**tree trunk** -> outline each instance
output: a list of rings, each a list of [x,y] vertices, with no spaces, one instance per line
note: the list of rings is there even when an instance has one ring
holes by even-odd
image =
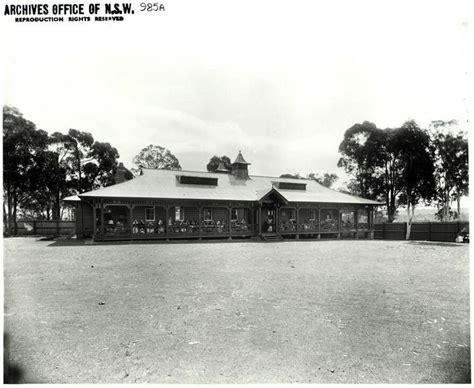
[[[443,221],[447,222],[450,221],[450,206],[451,208],[450,193],[451,189],[447,188],[445,192],[444,205],[444,217]]]
[[[7,192],[7,197],[8,219],[8,229],[7,229],[10,234],[12,234],[12,207],[13,209],[12,202],[12,193],[10,187],[8,187]]]
[[[459,221],[461,219],[461,215],[460,200],[461,196],[458,194],[456,199],[457,201],[457,217]]]
[[[6,206],[5,208],[6,203],[7,202],[3,201],[3,219],[4,227],[6,227],[7,223],[7,217]]]
[[[61,219],[60,204],[60,194],[59,190],[55,192],[54,212],[54,218],[55,220],[59,220]]]
[[[16,236],[18,232],[17,217],[17,194],[18,193],[14,192],[13,197],[13,235],[15,235]]]
[[[387,210],[388,222],[391,223],[394,221],[395,217],[395,211],[396,213],[395,204],[395,199],[393,195],[393,193],[391,193],[390,198],[389,205],[387,208]]]
[[[406,225],[407,223],[406,234],[406,240],[409,240],[410,238],[412,222],[413,222],[414,210],[414,205],[410,205],[410,203],[408,200],[407,207],[407,220]],[[411,213],[410,211],[411,209]]]
[[[50,217],[51,211],[51,204],[49,200],[48,201],[46,207],[46,220],[48,220],[48,221],[52,218]]]

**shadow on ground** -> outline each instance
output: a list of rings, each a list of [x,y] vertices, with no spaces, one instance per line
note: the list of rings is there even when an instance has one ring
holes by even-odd
[[[17,384],[24,383],[24,374],[22,368],[18,364],[10,362],[9,358],[10,350],[10,341],[8,333],[4,333],[4,384]]]
[[[453,242],[445,242],[425,241],[410,241],[409,243],[413,245],[428,246],[450,247],[457,248],[462,247],[462,244]]]

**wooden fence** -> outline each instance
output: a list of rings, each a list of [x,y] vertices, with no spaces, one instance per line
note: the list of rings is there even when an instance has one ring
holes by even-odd
[[[418,222],[412,224],[410,236],[410,240],[442,241],[449,242],[454,242],[459,233],[465,228],[468,233],[469,229],[469,222]],[[374,239],[405,240],[407,223],[383,223],[381,224],[374,224]]]
[[[25,236],[29,235],[34,236],[65,236],[70,235],[75,233],[76,223],[75,221],[54,221],[25,220],[17,221],[18,231],[17,236]],[[7,232],[11,229],[12,231],[14,226],[12,222],[9,229],[6,224],[4,227],[4,231]]]

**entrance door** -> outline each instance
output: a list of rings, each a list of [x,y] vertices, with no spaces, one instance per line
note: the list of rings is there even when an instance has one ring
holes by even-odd
[[[261,219],[262,224],[261,227],[262,233],[276,233],[276,225],[275,208],[273,204],[271,205],[263,205],[262,208],[262,221]]]

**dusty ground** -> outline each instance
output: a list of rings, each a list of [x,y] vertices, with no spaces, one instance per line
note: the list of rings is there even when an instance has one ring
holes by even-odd
[[[98,382],[213,383],[295,382],[308,383],[449,383],[470,381],[469,284],[468,245],[380,241],[307,241],[276,243],[247,243],[66,245],[26,238],[4,239],[5,303],[5,328],[9,341],[9,366],[21,372],[19,382],[68,383]]]

